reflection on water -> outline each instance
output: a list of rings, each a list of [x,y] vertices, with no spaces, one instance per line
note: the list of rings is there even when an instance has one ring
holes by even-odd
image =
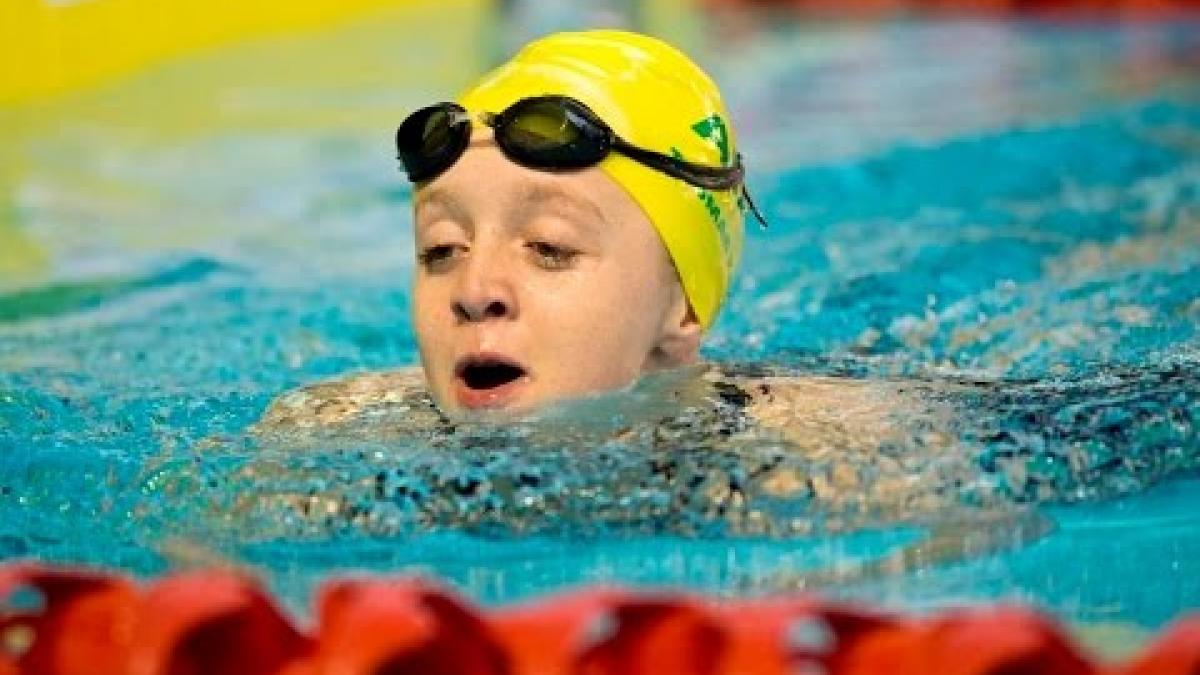
[[[412,107],[447,96],[493,59],[498,41],[482,37],[482,15],[410,16],[400,13],[317,37],[279,39],[174,63],[119,84],[38,108],[0,111],[0,149],[17,157],[0,176],[8,207],[0,230],[0,555],[101,562],[150,575],[196,548],[258,566],[296,604],[314,581],[338,568],[429,568],[487,600],[509,599],[580,581],[683,584],[732,592],[785,573],[879,559],[927,536],[929,521],[843,499],[907,480],[963,509],[1039,503],[1059,529],[1031,546],[943,565],[919,577],[860,578],[837,593],[918,607],[979,598],[1014,597],[1040,602],[1068,617],[1156,624],[1200,601],[1200,531],[1195,500],[1197,327],[1200,323],[1200,98],[1194,25],[1062,26],[958,23],[880,25],[692,24],[682,39],[727,89],[753,170],[752,183],[773,228],[749,233],[746,268],[707,349],[715,361],[766,371],[850,377],[874,387],[903,382],[926,407],[905,419],[890,452],[864,451],[859,435],[844,433],[822,455],[790,452],[778,435],[729,432],[725,419],[676,410],[628,425],[557,428],[445,429],[403,438],[381,434],[387,415],[357,419],[359,436],[265,439],[244,432],[279,393],[322,378],[413,363],[416,349],[408,322],[409,198],[388,147],[391,127]],[[622,409],[586,412],[582,420],[624,421]]]

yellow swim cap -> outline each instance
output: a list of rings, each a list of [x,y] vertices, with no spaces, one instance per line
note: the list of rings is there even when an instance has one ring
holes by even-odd
[[[699,164],[732,166],[736,156],[734,136],[721,96],[711,78],[681,52],[656,38],[622,31],[600,30],[555,34],[530,42],[511,60],[484,76],[480,82],[459,97],[459,103],[472,112],[500,112],[520,99],[542,95],[564,95],[580,100],[598,114],[617,134],[630,143]],[[739,190],[714,191],[698,188],[616,153],[610,153],[599,167],[628,192],[650,218],[673,260],[687,297],[701,324],[707,328],[713,322],[729,285],[741,251],[744,233]]]

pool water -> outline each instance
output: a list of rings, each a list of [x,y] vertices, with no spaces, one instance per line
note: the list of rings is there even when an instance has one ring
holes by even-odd
[[[682,587],[722,593],[774,592],[779,574],[878,558],[924,536],[926,523],[846,518],[797,502],[766,505],[766,516],[811,524],[789,533],[733,531],[667,484],[632,487],[648,448],[581,431],[547,440],[526,427],[473,429],[442,437],[328,437],[291,447],[244,431],[281,392],[324,378],[415,363],[407,286],[412,264],[408,189],[396,171],[388,136],[403,111],[450,94],[493,58],[483,21],[396,13],[316,35],[272,39],[192,57],[62,101],[0,112],[6,167],[0,178],[0,557],[98,564],[145,576],[220,558],[253,567],[297,610],[320,579],[345,570],[420,571],[446,580],[481,602],[506,602],[587,581]],[[1039,510],[1058,524],[1052,534],[1003,551],[967,556],[895,576],[850,579],[823,591],[891,607],[920,608],[1003,599],[1034,603],[1071,622],[1107,622],[1151,629],[1200,604],[1200,87],[1200,24],[936,22],[813,25],[747,16],[739,23],[709,24],[699,15],[677,35],[725,87],[751,168],[750,186],[772,225],[748,231],[745,265],[705,351],[708,358],[736,367],[798,374],[980,385],[949,429],[978,489]],[[692,472],[730,471],[719,443],[700,432],[654,448]],[[297,515],[286,496],[339,494],[355,513]],[[504,513],[484,523],[471,515],[489,503]],[[418,54],[438,67],[412,69]],[[744,452],[779,452],[767,442]]]

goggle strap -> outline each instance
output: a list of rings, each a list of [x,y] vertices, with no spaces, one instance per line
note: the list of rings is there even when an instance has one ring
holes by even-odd
[[[749,209],[759,223],[761,228],[761,229],[768,229],[768,223],[763,215],[754,202],[747,188],[743,184],[741,192],[741,195]]]
[[[732,167],[714,167],[692,163],[654,151],[635,146],[614,135],[613,148],[636,161],[700,188],[719,190],[732,189],[741,183],[743,176],[743,169],[740,162]]]

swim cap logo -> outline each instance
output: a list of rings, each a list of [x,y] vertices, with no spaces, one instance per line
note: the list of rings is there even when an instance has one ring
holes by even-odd
[[[720,165],[729,166],[730,160],[730,154],[728,130],[723,120],[718,115],[713,115],[694,124],[692,128],[700,137],[715,143],[720,153]]]
[[[716,145],[720,155],[719,163],[723,166],[729,166],[731,161],[730,142],[727,125],[719,115],[712,115],[693,124],[691,128],[698,136]],[[733,252],[725,216],[712,192],[702,188],[696,188],[697,195],[717,229],[720,237],[726,270],[733,268]],[[684,160],[682,153],[675,147],[671,147],[671,152],[677,159]]]

